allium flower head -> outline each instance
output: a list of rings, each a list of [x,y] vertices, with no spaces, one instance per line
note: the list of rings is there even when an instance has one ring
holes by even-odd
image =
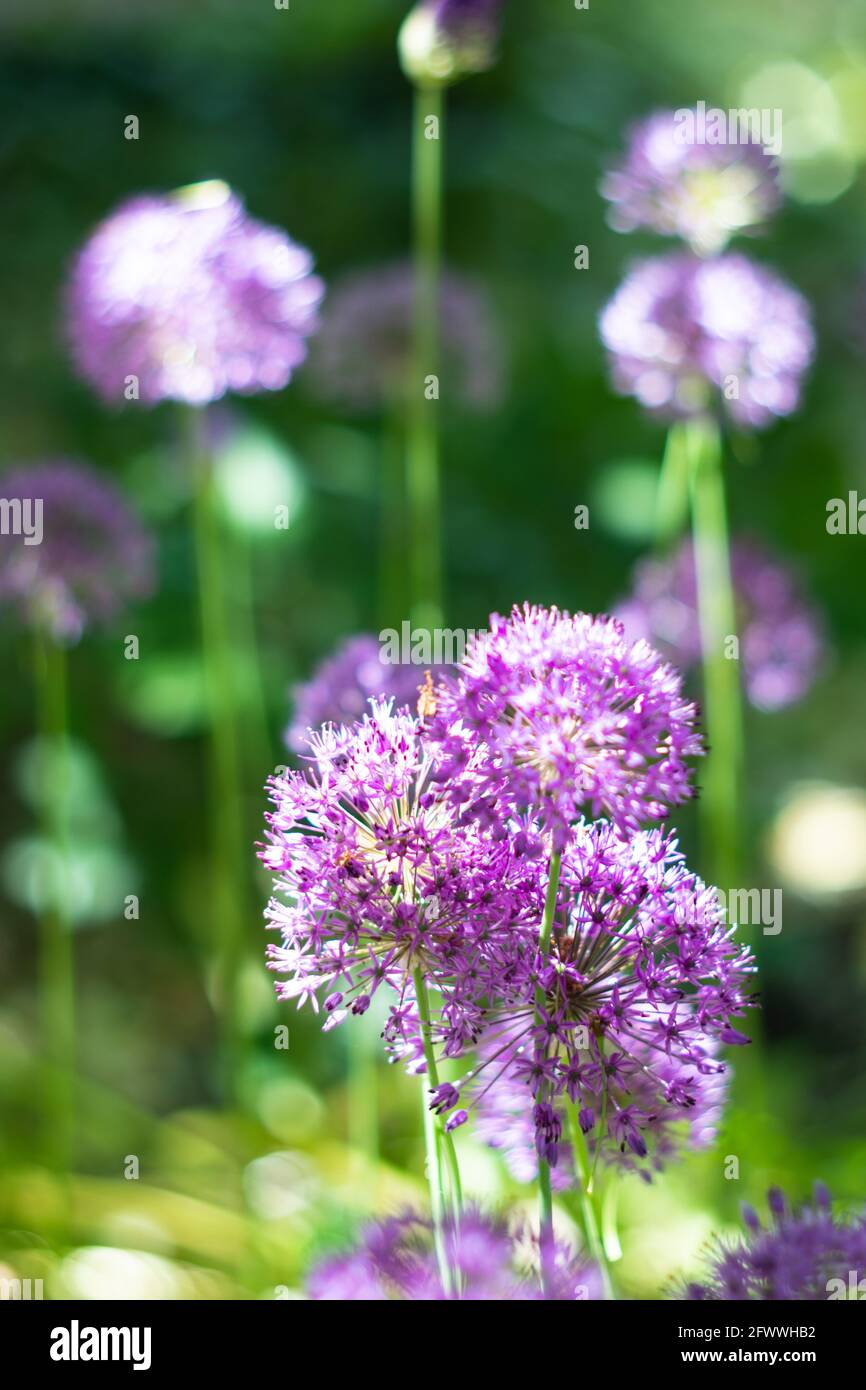
[[[646,1152],[618,1138],[608,1125],[591,1127],[585,1141],[593,1164],[598,1150],[603,1163],[636,1173],[644,1182],[682,1154],[710,1149],[716,1140],[729,1089],[731,1072],[729,1066],[699,1071],[693,1064],[659,1054],[652,1047],[636,1043],[632,1051],[637,1064],[632,1070],[629,1090],[635,1114],[641,1115],[640,1136]],[[481,1049],[482,1068],[491,1061],[490,1072],[481,1070],[482,1084],[475,1108],[475,1132],[479,1138],[501,1153],[511,1175],[520,1182],[531,1183],[538,1177],[538,1156],[535,1124],[525,1079],[521,1076],[520,1025],[513,1027],[514,1041],[504,1053],[497,1033]],[[578,1181],[563,1094],[551,1107],[563,1137],[551,1175],[553,1189],[560,1192],[574,1187]],[[707,1045],[707,1063],[714,1061],[718,1048]],[[583,1123],[589,1127],[590,1107],[582,1108]],[[501,1074],[488,1085],[488,1077],[496,1071]]]
[[[531,1242],[515,1239],[504,1223],[470,1208],[461,1215],[459,1227],[446,1224],[445,1245],[449,1267],[457,1276],[458,1290],[450,1295],[444,1291],[433,1252],[432,1229],[426,1218],[411,1214],[372,1225],[363,1232],[358,1247],[350,1253],[323,1261],[312,1271],[307,1285],[313,1300],[346,1301],[437,1301],[451,1299],[471,1301],[570,1301],[601,1298],[601,1282],[595,1266],[573,1260],[564,1247],[557,1247],[546,1271],[546,1293],[541,1292],[538,1275],[530,1269]]]
[[[759,429],[795,410],[800,402],[801,381],[813,358],[814,339],[808,307],[802,296],[774,273],[733,252],[704,262],[684,252],[637,262],[601,314],[599,331],[609,355],[613,383],[618,392],[634,396],[644,407],[671,419],[702,413],[719,401],[738,425]]]
[[[400,262],[349,275],[331,291],[320,331],[311,353],[310,374],[318,395],[353,411],[369,411],[406,401],[411,386],[414,291],[413,271],[409,264]],[[442,374],[447,396],[476,411],[495,405],[501,393],[502,362],[499,344],[486,299],[471,281],[447,270],[440,281],[439,327],[443,359]]]
[[[27,623],[45,628],[58,642],[75,643],[89,624],[106,624],[130,600],[144,598],[153,590],[154,576],[152,542],[111,482],[91,469],[65,460],[39,463],[10,471],[0,478],[0,495],[11,516],[21,513],[26,533],[0,535],[0,600],[13,604]]]
[[[441,777],[450,780],[450,796],[469,805],[492,795],[540,817],[561,848],[570,826],[584,810],[608,815],[625,829],[659,818],[691,795],[687,759],[704,751],[695,726],[696,708],[682,697],[680,676],[644,642],[629,643],[616,620],[525,605],[506,619],[493,614],[489,631],[471,643],[454,679],[446,679],[437,695],[438,707],[430,726]],[[463,766],[480,740],[486,753],[469,767]]]
[[[792,1212],[780,1191],[773,1189],[767,1194],[772,1218],[768,1226],[762,1226],[754,1210],[744,1205],[743,1213],[747,1231],[737,1242],[720,1242],[711,1256],[706,1280],[686,1285],[680,1297],[693,1300],[823,1301],[862,1297],[858,1283],[866,1274],[866,1217],[862,1213],[849,1222],[833,1218],[828,1191],[822,1184],[816,1184],[813,1203]]]
[[[306,355],[306,339],[315,329],[324,285],[312,272],[312,256],[280,230],[249,218],[239,198],[225,185],[215,180],[167,195],[144,195],[125,202],[96,228],[73,264],[67,291],[67,332],[75,365],[80,375],[109,403],[134,398],[150,404],[170,399],[201,406],[232,392],[247,394],[283,388]]]
[[[400,57],[404,72],[413,82],[429,86],[446,85],[488,69],[495,61],[499,14],[504,0],[419,0],[402,25],[398,42]]]
[[[532,1114],[536,1151],[555,1167],[563,1134],[565,1105],[573,1105],[582,1131],[594,1149],[617,1150],[631,1162],[647,1159],[657,1166],[675,1147],[672,1129],[679,1122],[687,1139],[711,1140],[721,1097],[716,1078],[725,1070],[717,1055],[721,1045],[749,1042],[732,1022],[751,1004],[749,986],[754,967],[750,952],[734,940],[735,928],[726,925],[717,894],[688,871],[674,839],[658,830],[640,831],[624,838],[607,822],[576,825],[563,855],[560,889],[549,950],[541,951],[530,935],[515,931],[501,959],[496,1008],[488,1008],[480,1062],[443,1098],[450,1107],[478,1096],[479,1109],[510,1111],[522,1085],[524,1114]]]
[[[642,227],[686,240],[698,254],[713,255],[723,250],[732,235],[757,229],[776,211],[781,201],[775,161],[759,142],[712,144],[699,140],[693,112],[658,111],[631,128],[625,160],[606,174],[601,191],[611,204],[610,222],[617,230],[629,232]]]
[[[413,664],[389,663],[382,660],[380,644],[372,635],[361,634],[346,639],[318,668],[309,681],[295,688],[293,720],[286,732],[286,743],[293,752],[303,753],[308,750],[308,734],[326,724],[352,724],[368,711],[370,698],[391,699],[396,707],[407,706],[414,712],[417,707],[420,689],[427,682],[424,670]],[[438,668],[432,668],[431,679],[438,678],[441,673]]]
[[[318,1004],[323,995],[327,1028],[365,1010],[380,987],[392,997],[385,1034],[388,1045],[414,1068],[421,1052],[411,975],[417,967],[443,1000],[441,1040],[446,1051],[459,1051],[478,1034],[479,1004],[499,967],[495,952],[522,924],[537,922],[543,901],[538,862],[518,853],[509,830],[491,804],[486,824],[459,825],[454,809],[432,778],[420,720],[375,700],[361,722],[347,729],[328,726],[308,739],[311,757],[305,773],[290,771],[269,783],[275,809],[268,817],[268,842],[260,857],[278,878],[267,916],[283,941],[269,950],[271,969],[290,978],[277,984],[278,997]]]
[[[731,569],[735,593],[743,683],[751,704],[762,710],[776,710],[801,699],[814,681],[824,650],[822,627],[817,611],[802,595],[794,572],[753,541],[738,538],[731,547]],[[617,613],[630,636],[650,641],[683,671],[700,663],[701,649],[694,556],[691,542],[685,541],[669,558],[644,560],[636,568],[632,593]]]

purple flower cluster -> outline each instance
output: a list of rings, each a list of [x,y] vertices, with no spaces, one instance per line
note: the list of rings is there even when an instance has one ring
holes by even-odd
[[[538,921],[543,893],[537,862],[522,856],[504,829],[498,834],[479,824],[461,825],[443,787],[432,779],[432,763],[419,720],[405,710],[393,711],[389,703],[372,701],[371,712],[351,728],[328,726],[309,737],[310,761],[304,773],[290,771],[269,782],[275,809],[268,817],[268,843],[260,856],[276,877],[277,893],[268,907],[269,923],[281,933],[281,944],[269,948],[271,969],[290,978],[279,983],[278,996],[318,1005],[323,994],[327,1029],[351,1015],[364,1014],[377,990],[385,986],[392,998],[385,1036],[389,1046],[421,1071],[421,1043],[411,974],[418,968],[442,997],[441,1038],[446,1051],[459,1052],[477,1033],[482,997],[495,987],[499,956],[514,934]]]
[[[484,816],[491,801],[501,801],[515,810],[532,809],[552,833],[556,849],[565,845],[570,826],[583,811],[609,815],[624,830],[658,819],[691,795],[687,759],[704,751],[695,726],[696,708],[682,696],[680,676],[644,642],[630,643],[617,620],[525,605],[506,618],[493,614],[488,632],[471,642],[456,678],[443,683],[430,735],[436,748],[437,772],[455,803]],[[472,756],[479,742],[484,747],[484,757]]]
[[[738,1301],[747,1300],[790,1301],[842,1300],[862,1297],[860,1282],[866,1275],[866,1217],[862,1214],[850,1221],[834,1219],[827,1189],[820,1183],[815,1186],[813,1204],[792,1212],[778,1188],[767,1194],[772,1218],[770,1226],[763,1227],[753,1209],[744,1205],[743,1214],[748,1233],[736,1243],[721,1242],[711,1258],[705,1282],[687,1284],[681,1296],[689,1300]]]
[[[717,254],[734,234],[759,229],[778,208],[781,200],[775,162],[759,142],[719,143],[698,142],[682,116],[695,114],[660,110],[631,127],[625,160],[606,174],[601,191],[611,204],[610,222],[619,231],[630,232],[643,227],[660,234],[678,236],[700,254]]]
[[[324,285],[312,273],[312,256],[282,231],[249,218],[239,198],[225,185],[214,181],[168,195],[135,197],[121,205],[95,230],[74,263],[67,291],[67,329],[75,366],[82,377],[109,403],[138,398],[147,405],[170,399],[201,406],[231,392],[246,394],[283,388],[306,355],[306,339],[315,329]]]
[[[719,1048],[748,1041],[732,1022],[748,1007],[752,959],[725,923],[717,896],[687,870],[671,834],[644,826],[690,794],[687,758],[702,751],[693,707],[682,699],[679,676],[645,643],[630,644],[616,621],[525,606],[506,620],[494,616],[453,677],[425,693],[419,717],[377,701],[359,723],[310,735],[308,769],[273,779],[264,861],[277,877],[268,917],[282,941],[269,950],[280,997],[324,1002],[326,1028],[366,1009],[380,986],[391,995],[385,1043],[415,1071],[426,1070],[414,984],[420,974],[436,1005],[430,1033],[439,1053],[453,1059],[478,1046],[479,1056],[461,1080],[434,1084],[430,1102],[452,1129],[468,1119],[462,1098],[477,1105],[484,1125],[523,1096],[521,1131],[552,1166],[557,1160],[565,1117],[577,1121],[590,1149],[630,1164],[644,1159],[657,1167],[683,1137],[689,1143],[711,1140],[724,1088]],[[550,905],[549,938],[539,933],[547,901]],[[584,812],[611,818],[586,822]]]
[[[762,710],[777,710],[802,698],[812,684],[819,668],[825,646],[819,614],[802,594],[794,572],[753,540],[737,539],[731,547],[731,569],[736,601],[743,683],[751,704]],[[669,558],[643,560],[636,568],[632,592],[617,612],[630,636],[650,641],[682,670],[700,662],[701,650],[694,557],[692,544],[686,540]]]
[[[343,1301],[438,1301],[454,1299],[469,1301],[570,1301],[602,1298],[601,1282],[595,1266],[574,1261],[564,1247],[558,1246],[546,1267],[546,1290],[542,1293],[532,1268],[534,1243],[527,1237],[521,1244],[501,1221],[471,1209],[462,1213],[458,1227],[452,1221],[445,1226],[444,1237],[448,1266],[454,1273],[457,1293],[445,1293],[433,1250],[433,1232],[429,1221],[412,1213],[371,1225],[362,1234],[358,1247],[349,1253],[327,1259],[314,1268],[307,1284],[312,1300]]]
[[[107,624],[128,601],[147,597],[154,585],[153,549],[151,540],[111,482],[91,469],[65,460],[38,463],[11,471],[0,477],[0,495],[10,509],[20,507],[27,533],[0,536],[0,600],[13,604],[27,623],[46,629],[58,642],[75,643],[89,624]]]
[[[412,267],[407,263],[397,263],[351,274],[333,288],[310,359],[311,378],[319,395],[354,411],[369,411],[406,402],[412,365],[412,324],[415,292]],[[501,395],[502,362],[498,339],[485,298],[470,280],[446,271],[440,281],[439,323],[443,362],[443,393],[474,411],[494,406]]]
[[[813,358],[814,340],[808,307],[801,295],[771,271],[733,252],[705,262],[685,252],[637,262],[605,308],[600,319],[601,338],[609,354],[614,385],[620,393],[634,396],[644,407],[671,419],[703,413],[717,400],[738,424],[758,429],[794,411],[800,402],[801,380]]]
[[[307,750],[309,733],[327,724],[353,724],[367,712],[371,698],[392,700],[395,706],[417,706],[419,691],[426,683],[426,675],[415,665],[382,661],[380,643],[372,635],[360,634],[346,639],[317,669],[307,682],[294,688],[294,715],[285,735],[287,745],[293,752],[301,754]],[[437,680],[442,673],[433,667],[431,677]]]
[[[488,1139],[495,1115],[511,1111],[522,1086],[525,1114],[532,1108],[537,1152],[556,1167],[567,1106],[593,1147],[658,1164],[673,1151],[671,1128],[679,1125],[688,1141],[711,1142],[721,1103],[719,1045],[749,1042],[731,1022],[748,1008],[753,959],[726,924],[717,895],[688,871],[672,837],[657,830],[637,832],[624,839],[609,822],[581,823],[573,827],[564,858],[549,950],[543,952],[528,934],[509,951],[500,975],[499,1008],[488,1010],[481,1060],[459,1084],[448,1087],[447,1104],[454,1106],[476,1092]],[[501,1142],[514,1150],[525,1172],[527,1163],[525,1119],[520,1132],[501,1130]]]

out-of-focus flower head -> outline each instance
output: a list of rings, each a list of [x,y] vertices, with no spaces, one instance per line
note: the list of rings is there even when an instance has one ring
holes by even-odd
[[[714,255],[722,251],[733,234],[758,230],[777,209],[781,201],[775,161],[759,141],[708,143],[696,111],[658,111],[631,127],[625,159],[606,174],[600,189],[611,205],[610,222],[617,230],[628,232],[644,227],[661,234],[677,236],[688,242],[697,254]]]
[[[354,411],[370,411],[405,402],[411,388],[414,287],[411,265],[400,262],[351,274],[333,287],[309,363],[310,378],[319,396]],[[442,374],[444,395],[470,409],[478,411],[494,407],[502,394],[502,355],[488,305],[481,291],[467,278],[446,270],[441,279],[439,325],[443,359]]]
[[[383,660],[380,644],[373,635],[361,634],[347,638],[317,669],[309,681],[294,688],[294,716],[285,736],[287,746],[295,753],[306,753],[309,745],[309,733],[327,724],[353,724],[368,711],[371,698],[391,699],[396,707],[409,706],[414,711],[417,706],[420,689],[426,685],[426,672],[416,665],[405,663],[391,663]],[[430,671],[431,679],[439,679],[444,673],[443,668],[434,668]]]
[[[447,780],[450,797],[465,807],[467,816],[491,796],[541,819],[559,849],[566,842],[570,825],[584,812],[608,815],[626,830],[659,818],[692,795],[687,758],[703,753],[694,705],[683,698],[680,677],[646,642],[628,643],[620,623],[612,619],[526,605],[506,618],[493,614],[488,632],[473,639],[455,677],[446,679],[437,693],[437,708],[429,726],[440,778]],[[479,744],[485,748],[484,758],[472,757]]]
[[[529,934],[516,928],[500,957],[494,1007],[488,1008],[480,1060],[461,1081],[441,1085],[431,1099],[443,1114],[508,1082],[509,1091],[501,1103],[510,1109],[522,1085],[524,1113],[532,1118],[536,1152],[556,1167],[567,1104],[592,1148],[618,1150],[631,1164],[646,1159],[657,1165],[676,1147],[672,1127],[679,1120],[687,1141],[713,1129],[721,1100],[717,1077],[725,1070],[717,1055],[720,1046],[750,1041],[731,1021],[751,1006],[752,955],[727,924],[717,895],[688,870],[673,838],[657,830],[636,832],[625,838],[605,821],[575,825],[563,855],[560,885],[549,950],[541,950]]]
[[[812,685],[820,666],[825,645],[820,617],[812,604],[803,596],[794,571],[769,553],[760,543],[740,538],[731,545],[731,569],[736,601],[740,659],[744,686],[750,702],[759,709],[775,710],[800,700]],[[633,591],[617,611],[629,636],[648,640],[683,671],[700,663],[701,647],[694,554],[691,542],[687,540],[668,558],[642,560],[635,569]]]
[[[759,429],[798,408],[802,379],[814,355],[814,338],[808,305],[801,294],[774,273],[739,254],[729,253],[705,262],[687,253],[677,253],[644,260],[634,265],[600,316],[600,335],[609,355],[614,389],[635,397],[645,408],[667,418],[688,417],[721,405],[738,425]]]
[[[9,521],[0,539],[0,602],[13,603],[26,623],[43,628],[61,643],[75,643],[90,624],[106,624],[131,600],[147,597],[154,585],[153,542],[111,482],[88,467],[61,459],[14,469],[0,477],[0,502]]]
[[[692,1300],[818,1301],[862,1298],[859,1282],[866,1267],[866,1216],[862,1214],[849,1221],[833,1218],[828,1190],[820,1183],[816,1184],[813,1203],[792,1212],[778,1188],[768,1192],[771,1222],[765,1228],[752,1208],[744,1206],[745,1235],[734,1243],[720,1241],[709,1260],[705,1281],[684,1285],[679,1297]]]
[[[288,978],[277,985],[277,996],[318,1007],[322,995],[327,1030],[352,1014],[365,1014],[375,993],[384,987],[391,1006],[384,1036],[391,1051],[405,1059],[410,1070],[424,1070],[412,975],[417,969],[443,999],[440,1038],[445,1052],[459,1052],[479,1034],[485,993],[500,969],[497,955],[521,924],[537,924],[543,903],[540,861],[531,855],[494,802],[487,802],[486,817],[461,826],[454,808],[434,780],[421,720],[384,702],[371,701],[371,711],[350,728],[329,726],[309,737],[308,769],[270,779],[273,812],[268,816],[268,842],[259,855],[276,877],[275,894],[266,912],[270,926],[280,932],[281,944],[269,948],[271,969]]]
[[[453,1293],[444,1292],[434,1253],[431,1223],[414,1213],[371,1225],[363,1232],[358,1246],[347,1254],[329,1258],[314,1268],[307,1284],[313,1300],[346,1301],[437,1301],[455,1299],[470,1301],[570,1301],[602,1298],[601,1281],[596,1266],[575,1260],[564,1246],[557,1246],[545,1269],[545,1293],[541,1291],[539,1277],[531,1268],[533,1249],[531,1241],[515,1238],[502,1221],[470,1208],[461,1214],[459,1226],[446,1222],[444,1240],[448,1266],[457,1275]]]
[[[499,15],[504,0],[419,0],[402,25],[398,40],[400,60],[405,74],[412,81],[423,86],[449,85],[463,78],[486,71],[495,62],[499,25]]]
[[[83,379],[108,403],[137,399],[150,405],[167,399],[202,406],[231,392],[246,394],[282,389],[307,355],[307,339],[315,330],[324,283],[312,273],[312,256],[283,231],[249,218],[240,199],[222,182],[211,181],[164,195],[142,195],[124,202],[96,228],[73,263],[66,293],[66,328],[74,365]]]

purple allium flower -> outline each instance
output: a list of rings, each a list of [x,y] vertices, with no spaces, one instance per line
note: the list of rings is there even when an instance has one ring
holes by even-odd
[[[472,641],[454,679],[446,679],[437,694],[438,707],[430,726],[441,778],[451,779],[449,795],[471,808],[492,796],[537,815],[552,832],[556,849],[564,845],[569,827],[583,811],[608,814],[625,829],[660,818],[691,795],[686,759],[704,751],[695,727],[696,707],[682,697],[680,676],[644,642],[629,644],[618,621],[526,605],[506,619],[493,614],[488,632]],[[485,748],[484,757],[471,757],[479,741]]]
[[[675,1057],[661,1056],[647,1047],[634,1044],[634,1057],[646,1070],[634,1069],[631,1084],[635,1108],[645,1116],[640,1129],[647,1153],[639,1156],[632,1147],[602,1142],[600,1156],[606,1163],[635,1172],[646,1182],[682,1151],[697,1152],[713,1146],[729,1090],[730,1068],[701,1071]],[[524,1184],[535,1181],[538,1171],[538,1157],[532,1111],[528,1104],[526,1082],[515,1072],[517,1045],[502,1054],[501,1042],[493,1041],[481,1048],[482,1064],[490,1059],[502,1074],[479,1092],[476,1108],[476,1135],[501,1154],[513,1177]],[[566,1139],[559,1147],[556,1166],[550,1171],[554,1190],[563,1191],[575,1186],[578,1180],[570,1143]],[[579,1121],[587,1137],[587,1146],[593,1162],[600,1139],[612,1138],[609,1126],[606,1135],[599,1135],[596,1111],[584,1103],[579,1108]],[[556,1104],[566,1134],[563,1114],[565,1095]],[[717,1048],[707,1045],[707,1059],[715,1057]],[[688,1094],[690,1105],[680,1098]]]
[[[658,111],[631,127],[625,160],[606,174],[600,191],[611,203],[610,222],[617,230],[628,232],[643,227],[659,233],[681,237],[699,254],[712,255],[720,252],[735,233],[757,230],[777,209],[781,201],[775,161],[759,142],[713,144],[700,142],[693,112],[684,113],[692,122],[673,111]]]
[[[396,707],[408,706],[414,711],[417,706],[419,693],[426,680],[425,670],[413,664],[389,663],[382,660],[380,643],[371,635],[361,634],[346,639],[316,670],[310,680],[294,689],[294,716],[285,736],[287,746],[295,753],[305,753],[308,748],[308,733],[327,724],[353,724],[368,711],[370,698],[392,699]],[[430,676],[438,680],[443,673],[442,668],[433,667]]]
[[[246,394],[283,388],[307,354],[306,339],[317,328],[317,310],[323,295],[323,283],[312,274],[312,256],[280,230],[249,218],[239,198],[224,184],[214,181],[165,195],[143,195],[125,202],[97,227],[74,262],[67,290],[67,334],[78,373],[109,403],[138,398],[147,405],[169,399],[201,406],[230,392]]]
[[[697,1131],[713,1128],[720,1098],[715,1079],[725,1068],[717,1059],[719,1045],[749,1042],[730,1022],[752,1004],[748,988],[755,967],[750,951],[733,940],[735,929],[726,925],[718,896],[687,869],[672,837],[657,830],[639,831],[624,839],[608,822],[575,825],[563,855],[559,893],[549,952],[541,952],[529,933],[516,928],[500,954],[495,1006],[488,1008],[480,1061],[453,1089],[464,1102],[508,1082],[509,1091],[489,1104],[510,1109],[517,1087],[524,1086],[524,1110],[533,1114],[536,1150],[555,1167],[566,1104],[576,1107],[582,1129],[594,1148],[615,1147],[631,1161],[667,1157],[672,1150],[671,1124],[696,1121]]]
[[[570,1301],[602,1298],[601,1282],[595,1266],[574,1260],[566,1248],[558,1244],[545,1272],[547,1292],[543,1294],[531,1265],[537,1262],[537,1242],[516,1239],[502,1221],[470,1208],[461,1214],[459,1228],[450,1223],[445,1229],[445,1246],[449,1267],[458,1277],[459,1291],[449,1295],[444,1291],[434,1256],[431,1225],[426,1219],[412,1213],[372,1225],[363,1232],[358,1247],[350,1253],[323,1261],[312,1271],[307,1285],[313,1300],[348,1301],[418,1300],[440,1301],[452,1298],[470,1301]]]
[[[802,378],[813,358],[814,338],[808,306],[801,295],[774,273],[733,252],[708,261],[678,252],[637,262],[600,316],[600,334],[609,355],[615,390],[635,397],[644,407],[671,419],[705,412],[718,399],[736,423],[758,429],[798,408]]]
[[[402,25],[398,43],[402,68],[411,81],[428,86],[447,85],[464,77],[483,72],[492,66],[495,59],[502,0],[419,0]]]
[[[849,1221],[833,1219],[829,1195],[822,1183],[815,1184],[814,1202],[792,1212],[777,1188],[768,1193],[772,1222],[764,1228],[752,1208],[744,1205],[743,1216],[748,1231],[736,1243],[720,1242],[711,1257],[705,1282],[687,1284],[680,1295],[684,1299],[723,1301],[733,1300],[800,1301],[862,1299],[861,1280],[866,1280],[866,1216],[862,1213]]]
[[[411,386],[414,289],[412,266],[400,262],[350,274],[333,288],[310,359],[310,373],[318,395],[351,410],[367,411],[405,402]],[[443,357],[442,373],[443,395],[477,411],[495,406],[501,395],[502,355],[488,304],[482,292],[468,278],[446,270],[440,281],[440,334]]]
[[[282,943],[269,949],[271,969],[290,978],[277,984],[278,997],[318,1006],[318,996],[326,997],[326,1029],[368,1008],[372,997],[383,985],[393,997],[384,1036],[393,1053],[406,1057],[412,1070],[423,1070],[411,973],[418,967],[443,1000],[439,1038],[446,1052],[458,1052],[478,1034],[481,1002],[501,970],[498,955],[520,927],[538,923],[544,897],[538,861],[518,853],[511,833],[492,806],[486,826],[478,819],[463,827],[441,785],[433,781],[421,722],[405,710],[393,712],[389,703],[372,701],[370,713],[350,729],[328,726],[308,739],[312,756],[305,773],[290,771],[269,781],[275,809],[268,817],[268,843],[259,856],[276,877],[276,893],[267,910],[268,923],[281,933]]]
[[[131,600],[148,597],[154,585],[153,549],[151,540],[112,483],[102,475],[77,463],[62,460],[42,462],[13,470],[0,477],[0,498],[10,518],[20,517],[24,527],[11,525],[0,538],[0,601],[13,603],[27,623],[44,627],[58,642],[75,643],[89,624],[105,624]]]
[[[753,540],[736,539],[731,548],[731,567],[736,603],[743,682],[750,702],[759,709],[775,711],[802,698],[815,679],[824,651],[822,625],[816,609],[803,597],[794,571]],[[701,649],[694,556],[691,542],[687,540],[669,558],[644,560],[636,567],[632,593],[617,612],[630,636],[651,641],[670,661],[683,670],[700,663]]]

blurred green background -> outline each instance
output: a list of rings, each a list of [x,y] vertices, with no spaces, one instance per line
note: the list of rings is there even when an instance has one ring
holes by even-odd
[[[236,187],[252,212],[312,248],[324,279],[407,254],[410,92],[394,58],[403,0],[293,0],[285,12],[266,0],[153,0],[145,6],[6,2],[0,15],[0,247],[2,464],[71,454],[115,476],[159,537],[159,592],[110,634],[88,637],[72,654],[79,1078],[76,1171],[68,1191],[40,1164],[34,906],[47,870],[35,823],[29,646],[7,614],[0,617],[3,680],[0,821],[0,1273],[45,1278],[46,1296],[270,1298],[296,1294],[311,1257],[347,1235],[360,1218],[424,1197],[417,1083],[384,1066],[377,1076],[381,1161],[365,1158],[357,1141],[366,1119],[347,1104],[347,1029],[323,1038],[314,1017],[274,1003],[258,909],[251,910],[243,991],[247,1054],[240,1105],[221,1103],[209,972],[213,962],[207,863],[202,690],[188,492],[171,409],[105,411],[71,375],[62,340],[59,296],[69,258],[94,224],[125,196],[218,176]],[[866,1193],[866,791],[864,540],[825,533],[826,500],[866,486],[862,277],[866,257],[866,13],[860,0],[773,0],[698,7],[683,0],[626,0],[577,12],[568,0],[508,5],[499,65],[448,96],[446,259],[487,287],[507,360],[506,395],[495,414],[443,413],[448,625],[470,630],[522,599],[604,612],[623,594],[647,535],[663,429],[609,389],[595,319],[632,258],[665,245],[609,231],[597,182],[630,122],[660,105],[782,106],[786,205],[767,236],[744,247],[779,268],[812,302],[820,346],[800,414],[760,436],[735,440],[727,471],[732,521],[794,559],[825,617],[833,653],[819,683],[797,708],[748,719],[747,884],[784,888],[784,931],[772,939],[744,930],[761,959],[764,1077],[741,1077],[715,1150],[674,1167],[650,1187],[628,1178],[621,1192],[622,1289],[656,1297],[671,1272],[693,1268],[706,1237],[735,1223],[741,1199],[759,1202],[771,1181],[800,1198],[818,1175],[847,1203]],[[268,726],[244,805],[251,847],[261,831],[264,777],[282,760],[290,691],[345,634],[379,628],[376,581],[380,423],[322,407],[302,371],[285,392],[235,404],[221,479],[237,572],[252,582]],[[466,1129],[459,1135],[468,1188],[488,1200],[531,1201]],[[251,730],[260,699],[237,646]],[[291,504],[290,531],[273,532],[271,498]],[[123,660],[124,634],[140,636],[140,661]],[[576,504],[590,505],[590,530],[574,530]],[[576,243],[590,247],[589,270],[572,268]],[[139,141],[123,139],[125,115],[139,116]],[[739,1156],[739,1181],[724,1179],[724,1156]],[[139,920],[124,920],[126,895],[140,896]],[[694,847],[693,817],[678,817],[686,847]],[[290,1026],[288,1051],[273,1047],[277,1024]]]

